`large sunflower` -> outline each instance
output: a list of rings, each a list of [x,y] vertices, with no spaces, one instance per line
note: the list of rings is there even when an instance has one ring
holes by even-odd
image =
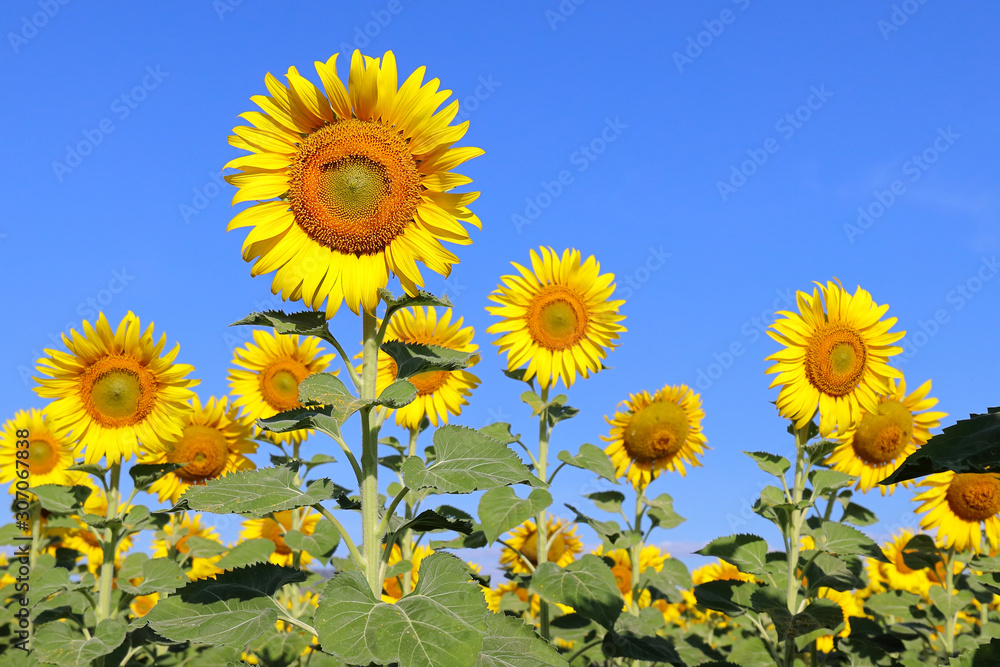
[[[947,548],[953,547],[960,552],[970,550],[978,554],[986,550],[983,544],[983,526],[991,550],[1000,549],[1000,473],[957,473],[947,471],[925,477],[918,485],[927,489],[915,497],[913,501],[922,502],[917,512],[928,512],[920,521],[921,528],[927,530],[937,528],[937,544]]]
[[[701,465],[696,457],[704,452],[708,445],[700,423],[704,417],[700,396],[684,384],[672,386],[666,385],[652,396],[646,391],[635,394],[621,404],[625,409],[616,412],[612,419],[605,418],[611,426],[610,435],[600,437],[610,443],[605,450],[615,464],[617,476],[626,476],[636,489],[646,486],[664,469],[686,474],[685,462],[692,466]]]
[[[156,493],[161,502],[169,498],[175,504],[181,495],[192,485],[203,485],[208,481],[239,470],[252,469],[257,467],[246,455],[257,451],[257,444],[252,438],[252,427],[239,415],[236,406],[228,406],[228,398],[217,399],[212,396],[204,406],[196,396],[192,401],[193,410],[186,418],[181,438],[167,445],[167,450],[142,457],[140,462],[149,464],[188,463],[183,468],[167,474],[155,481],[149,489],[150,493]]]
[[[179,344],[163,356],[167,336],[155,341],[152,323],[143,332],[139,318],[129,311],[114,332],[102,312],[95,326],[83,321],[83,336],[75,330],[61,338],[69,351],[44,350],[51,357],[39,359],[37,370],[48,377],[35,379],[40,383],[36,390],[41,397],[57,399],[45,409],[57,428],[71,430],[85,450],[85,463],[95,463],[105,456],[109,464],[131,459],[141,445],[146,451],[161,451],[166,443],[180,436],[183,417],[191,408],[186,402],[195,395],[190,388],[200,382],[184,377],[194,369],[191,365],[173,363],[179,352]]]
[[[214,564],[223,558],[221,554],[209,557],[189,557],[190,549],[187,543],[190,537],[195,537],[220,543],[218,534],[214,528],[201,523],[201,515],[184,513],[171,515],[171,520],[163,526],[164,539],[154,539],[152,545],[154,558],[165,558],[170,557],[170,540],[176,534],[183,534],[180,538],[175,541],[174,548],[176,554],[182,555],[188,576],[191,580],[207,578],[223,571]]]
[[[514,370],[527,364],[525,381],[537,376],[540,386],[547,389],[561,379],[565,386],[572,386],[578,374],[584,378],[604,367],[602,361],[626,327],[619,324],[624,318],[618,311],[624,300],[610,300],[615,288],[613,273],[600,274],[600,264],[591,256],[581,263],[581,253],[576,250],[565,250],[561,257],[551,248],[542,247],[539,252],[531,250],[531,269],[512,263],[521,275],[504,275],[500,286],[488,297],[499,305],[486,307],[487,311],[503,320],[488,327],[487,332],[503,334],[495,343],[508,357],[508,370]]]
[[[468,402],[468,398],[480,382],[479,378],[466,370],[450,371],[430,371],[407,378],[418,390],[417,400],[395,411],[395,423],[408,429],[416,429],[425,415],[434,427],[448,422],[449,414],[457,416]],[[446,310],[439,316],[434,308],[416,308],[398,310],[392,317],[386,331],[385,341],[401,341],[407,343],[438,346],[461,352],[475,352],[479,347],[472,342],[474,327],[463,327],[463,318],[451,323],[451,310]],[[395,361],[387,354],[381,354],[378,362],[377,391],[381,391],[396,379],[397,367]]]
[[[872,412],[877,410],[878,394],[891,394],[890,378],[901,378],[903,374],[888,365],[888,358],[903,351],[892,344],[904,336],[906,332],[889,332],[897,318],[880,319],[888,309],[888,305],[877,306],[868,292],[858,287],[853,297],[837,283],[829,282],[825,285],[818,284],[812,295],[797,292],[799,312],[779,311],[785,317],[773,323],[767,334],[786,347],[766,358],[776,362],[766,373],[777,373],[770,387],[781,385],[777,405],[781,416],[794,421],[796,428],[803,428],[814,416],[818,407],[820,415],[819,432],[826,438],[836,429],[843,432],[860,419],[862,409]]]
[[[21,479],[17,471],[26,471],[28,484],[35,486],[51,484],[72,485],[80,478],[80,474],[66,470],[73,465],[78,452],[77,445],[65,430],[56,428],[46,412],[34,409],[28,411],[18,411],[13,419],[6,421],[0,440],[0,483],[12,482]],[[17,486],[11,483],[9,490],[13,494]],[[23,451],[25,456],[18,456]]]
[[[411,542],[411,579],[412,585],[416,586],[419,579],[419,570],[422,560],[433,553],[432,549],[425,545],[416,545]],[[401,584],[402,574],[396,577],[386,578],[383,582],[383,592],[381,598],[383,602],[392,603],[398,602],[403,596]],[[397,542],[392,548],[387,563],[390,567],[402,561],[402,550]]]
[[[931,388],[931,381],[926,382],[907,396],[905,380],[893,380],[889,381],[889,392],[879,396],[875,410],[861,409],[860,420],[835,437],[841,442],[827,460],[831,467],[859,478],[856,488],[866,492],[895,471],[904,460],[931,437],[929,430],[940,425],[940,419],[948,415],[943,412],[922,412],[936,405],[939,400],[926,397]],[[882,494],[895,491],[895,486],[880,486]]]
[[[849,637],[851,630],[850,617],[865,617],[862,600],[852,591],[838,591],[832,588],[820,587],[817,591],[817,596],[835,602],[840,606],[843,617],[844,627],[836,636],[842,638]],[[816,646],[819,651],[826,653],[833,651],[834,647],[834,635],[830,634],[821,636],[816,639]]]
[[[538,566],[538,535],[535,520],[530,519],[511,530],[506,542],[513,548],[504,547],[499,560],[501,566],[516,574],[526,574],[530,571],[521,557],[512,548],[517,550],[534,566]],[[556,535],[548,550],[547,560],[563,568],[575,560],[575,555],[583,550],[583,545],[576,533],[576,525],[568,525],[564,520],[547,515],[547,534],[550,540]]]
[[[275,550],[270,557],[270,562],[277,565],[292,566],[294,562],[294,554],[292,548],[287,545],[284,540],[284,534],[295,527],[297,521],[299,531],[304,535],[311,535],[315,530],[316,525],[321,518],[320,514],[308,508],[300,508],[295,510],[278,511],[272,514],[273,518],[250,519],[243,522],[243,529],[240,535],[240,540],[262,538],[271,540],[275,545]],[[299,565],[303,567],[313,560],[313,556],[302,550]]]
[[[234,407],[246,409],[248,419],[254,420],[267,418],[284,411],[302,407],[298,399],[298,386],[308,375],[323,372],[335,355],[319,355],[319,340],[312,337],[301,338],[297,335],[276,335],[264,330],[253,330],[253,343],[247,343],[245,347],[235,350],[233,364],[241,368],[229,370],[229,383],[232,393],[237,397],[233,402]],[[264,432],[268,439],[281,443],[301,443],[312,431],[298,430],[285,433]],[[255,426],[255,432],[259,434],[261,430]]]
[[[287,87],[269,73],[264,79],[270,95],[250,98],[263,110],[241,114],[255,127],[237,126],[229,143],[250,153],[226,164],[243,172],[225,178],[239,189],[232,202],[259,201],[235,216],[227,229],[253,226],[243,245],[243,259],[254,262],[252,276],[275,271],[271,292],[318,310],[325,300],[327,319],[333,316],[343,300],[357,314],[360,305],[373,314],[378,302],[377,289],[387,287],[389,275],[396,274],[407,293],[414,296],[424,281],[416,261],[446,277],[458,259],[441,243],[471,244],[464,222],[481,227],[478,219],[467,207],[480,193],[450,193],[453,188],[470,183],[472,179],[449,170],[484,152],[473,147],[451,148],[467,131],[468,122],[450,126],[458,110],[457,100],[436,112],[452,91],[440,90],[437,78],[423,84],[424,68],[420,67],[397,89],[396,60],[391,50],[378,60],[353,52],[347,90],[337,74],[335,54],[325,63],[314,63],[326,94],[290,67]]]

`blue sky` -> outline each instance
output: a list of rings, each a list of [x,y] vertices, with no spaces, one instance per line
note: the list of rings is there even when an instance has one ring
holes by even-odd
[[[676,509],[690,521],[660,537],[674,555],[684,556],[714,537],[736,530],[778,536],[748,509],[766,478],[740,450],[790,451],[792,442],[774,408],[764,358],[777,348],[761,331],[797,290],[836,277],[851,289],[860,284],[909,332],[903,370],[913,386],[931,378],[948,422],[998,403],[997,315],[1000,311],[997,88],[999,6],[981,2],[928,0],[774,3],[746,0],[681,3],[539,2],[486,5],[406,0],[346,3],[209,0],[163,5],[10,0],[0,14],[5,157],[1,169],[8,204],[0,232],[0,275],[6,292],[0,416],[43,404],[29,379],[34,360],[61,334],[102,310],[116,323],[130,309],[181,344],[180,360],[195,366],[202,396],[223,394],[232,352],[250,333],[225,327],[254,309],[277,306],[267,277],[252,278],[239,253],[244,232],[225,233],[234,187],[221,185],[220,167],[240,153],[225,141],[269,71],[280,77],[291,64],[316,81],[312,62],[357,47],[374,56],[391,48],[405,73],[421,65],[454,92],[471,127],[463,142],[487,151],[463,169],[483,194],[473,207],[485,224],[447,281],[434,275],[427,288],[450,296],[486,353],[476,371],[484,382],[458,422],[477,427],[501,418],[526,435],[535,432],[517,384],[500,374],[504,360],[493,353],[484,306],[500,275],[540,245],[577,248],[617,275],[628,329],[604,373],[571,388],[570,400],[582,413],[556,429],[553,448],[571,450],[608,432],[604,419],[630,393],[679,382],[702,392],[710,450],[687,478],[664,474],[650,490],[674,495]],[[869,533],[883,539],[895,526],[915,524],[909,490],[888,499],[869,497],[866,502],[884,520]],[[556,510],[596,487],[589,475],[569,470],[555,488]],[[360,339],[360,323],[346,310],[331,323],[345,344]],[[350,469],[340,465],[326,473],[346,484]],[[223,537],[235,538],[236,522],[222,520]],[[306,449],[307,455],[331,447],[317,438]]]

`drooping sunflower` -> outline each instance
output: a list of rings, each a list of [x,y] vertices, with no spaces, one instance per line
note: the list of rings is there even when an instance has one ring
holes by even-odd
[[[605,450],[615,464],[617,477],[626,476],[636,489],[645,487],[664,470],[677,471],[683,476],[686,472],[685,462],[693,467],[701,465],[697,458],[707,447],[707,441],[702,431],[701,421],[704,417],[700,396],[684,384],[671,386],[667,385],[652,395],[645,391],[632,395],[619,406],[625,408],[616,412],[612,419],[605,418],[611,426],[609,435],[600,437],[610,443]]]
[[[938,400],[927,396],[931,388],[929,380],[907,396],[905,380],[893,380],[889,382],[890,392],[879,396],[876,409],[872,411],[861,409],[860,420],[843,432],[836,435],[841,444],[832,452],[827,461],[834,469],[859,477],[856,487],[866,492],[895,471],[907,457],[931,438],[929,430],[940,425],[940,420],[948,414],[941,412],[924,412],[937,404]],[[883,495],[894,492],[896,485],[879,487]]]
[[[849,637],[851,630],[850,617],[865,617],[863,602],[851,591],[838,591],[832,588],[820,587],[816,596],[834,601],[840,606],[843,617],[844,627],[836,636],[842,638]],[[819,651],[826,653],[832,652],[834,648],[834,634],[820,636],[816,640],[816,646]]]
[[[301,338],[297,335],[276,335],[264,330],[254,330],[253,335],[254,342],[235,350],[233,364],[240,367],[229,371],[229,384],[232,392],[236,397],[232,404],[236,407],[245,409],[248,420],[269,418],[280,412],[302,407],[298,399],[298,385],[310,375],[324,371],[335,355],[320,355],[319,339],[309,337]],[[313,431],[298,430],[285,433],[263,432],[269,440],[279,443],[300,443]],[[261,431],[258,426],[254,428],[258,435]]]
[[[184,533],[174,544],[174,548],[177,554],[181,554],[185,558],[184,567],[190,579],[195,580],[213,576],[223,571],[214,565],[222,558],[222,554],[205,558],[199,557],[187,557],[191,550],[187,543],[191,536],[220,543],[219,537],[214,527],[202,524],[200,514],[190,514],[183,512],[171,515],[171,520],[163,527],[164,539],[154,539],[152,545],[154,558],[165,558],[170,557],[170,543],[173,536]]]
[[[468,398],[480,382],[479,378],[466,370],[449,371],[429,371],[407,378],[418,390],[417,400],[395,411],[396,424],[408,429],[416,429],[425,415],[434,427],[448,422],[449,414],[457,416],[468,402]],[[479,346],[472,342],[474,327],[463,327],[463,317],[452,323],[450,310],[446,310],[439,316],[434,308],[404,308],[394,314],[386,330],[385,341],[401,341],[407,343],[438,346],[461,352],[475,352]],[[395,361],[388,354],[382,353],[378,359],[377,392],[381,391],[396,379],[397,367]]]
[[[212,397],[203,406],[197,396],[191,402],[193,410],[186,416],[181,438],[167,445],[167,450],[142,456],[140,462],[149,464],[188,463],[183,468],[166,474],[151,485],[149,491],[156,494],[161,502],[167,499],[175,503],[191,485],[203,485],[208,481],[239,470],[254,469],[255,465],[246,455],[257,451],[257,444],[252,438],[252,426],[241,416],[235,406],[229,406],[227,396],[220,399]]]
[[[316,525],[321,518],[320,514],[307,508],[274,512],[273,518],[250,519],[243,522],[243,529],[240,535],[240,540],[262,538],[271,540],[275,545],[275,550],[271,555],[269,561],[277,565],[292,566],[294,562],[294,554],[292,548],[286,544],[283,537],[286,532],[293,529],[297,522],[299,531],[305,535],[311,535],[315,530]],[[299,565],[303,567],[313,560],[313,556],[304,551],[301,554]]]
[[[984,527],[990,551],[1000,549],[1000,473],[966,473],[956,474],[952,470],[928,476],[920,481],[918,485],[927,489],[915,497],[914,501],[922,503],[916,511],[928,513],[920,520],[920,527],[926,530],[936,529],[936,540],[939,546],[947,548],[953,547],[960,552],[969,550],[977,554],[987,551],[982,540]]]
[[[892,537],[890,541],[882,545],[882,549],[889,562],[885,563],[872,559],[868,560],[868,572],[872,587],[879,590],[902,590],[924,596],[928,593],[931,583],[926,569],[919,569],[915,570],[907,566],[904,559],[905,548],[907,544],[914,536],[911,531],[904,529]]]
[[[525,381],[537,376],[540,387],[549,388],[561,380],[566,387],[572,386],[578,373],[583,379],[603,368],[603,361],[625,328],[619,323],[626,317],[618,312],[624,300],[610,300],[615,288],[613,273],[600,274],[600,263],[592,256],[581,263],[581,253],[574,249],[565,250],[560,257],[552,248],[543,247],[537,252],[531,249],[531,269],[512,262],[520,275],[506,275],[501,278],[502,284],[489,297],[498,306],[487,306],[487,311],[503,320],[488,327],[487,332],[503,334],[496,342],[500,353],[507,352],[508,369],[512,371],[526,365]]]
[[[547,533],[550,539],[556,535],[548,550],[547,560],[563,568],[575,560],[575,555],[583,551],[583,545],[576,533],[576,524],[567,525],[565,520],[548,515],[547,520]],[[506,540],[509,545],[521,553],[535,567],[538,563],[538,534],[535,520],[530,519],[511,530]],[[529,569],[518,554],[510,548],[504,547],[500,557],[500,565],[514,573],[525,574],[529,573]]]
[[[80,474],[66,470],[73,465],[79,449],[67,431],[57,428],[46,412],[34,409],[28,411],[18,411],[13,418],[6,422],[0,439],[0,483],[14,482],[19,479],[18,470],[27,471],[27,480],[32,487],[51,484],[72,485],[80,478]],[[11,483],[9,490],[13,494],[17,487]],[[25,451],[25,457],[18,457],[19,451]],[[18,447],[18,442],[27,444]],[[18,438],[18,432],[25,436]]]
[[[776,403],[781,416],[792,420],[797,428],[803,428],[814,416],[818,406],[820,417],[819,429],[821,436],[828,437],[834,430],[845,431],[861,418],[861,411],[877,412],[879,394],[891,395],[890,378],[902,378],[902,373],[888,365],[889,357],[902,352],[902,348],[892,345],[904,336],[906,332],[889,332],[897,318],[880,319],[888,309],[888,305],[877,306],[868,292],[859,287],[853,296],[837,283],[829,282],[813,290],[812,296],[801,291],[796,294],[799,312],[779,311],[785,317],[774,322],[768,330],[769,336],[786,347],[766,358],[776,363],[767,370],[768,374],[777,373],[769,387],[782,386]]]
[[[155,341],[152,323],[143,331],[138,317],[129,311],[114,332],[102,312],[95,326],[84,320],[82,336],[74,328],[69,336],[63,334],[62,339],[69,352],[45,350],[50,356],[39,360],[36,369],[48,377],[36,378],[39,384],[35,391],[42,397],[57,399],[45,409],[57,429],[70,430],[84,448],[85,463],[95,463],[105,456],[109,464],[131,459],[140,446],[147,451],[161,451],[168,442],[180,436],[182,419],[191,408],[186,402],[195,395],[190,388],[200,382],[184,377],[194,369],[191,365],[173,363],[179,352],[179,344],[165,355],[166,335]]]
[[[397,577],[387,578],[383,581],[383,592],[381,597],[383,602],[392,603],[398,602],[404,595],[401,586],[402,574]],[[411,581],[414,587],[417,583],[419,578],[418,573],[421,561],[433,553],[433,550],[425,545],[418,545],[413,544],[411,550],[410,561],[412,565],[411,572]],[[402,551],[398,543],[394,544],[387,563],[390,567],[402,561]]]
[[[457,100],[437,112],[452,91],[440,90],[437,78],[423,84],[425,68],[420,67],[397,89],[397,66],[392,51],[378,60],[353,52],[347,90],[336,72],[337,55],[316,64],[323,92],[292,67],[287,71],[288,87],[268,73],[264,80],[270,95],[250,98],[263,110],[241,114],[252,126],[235,127],[229,143],[250,153],[226,164],[243,172],[225,178],[239,189],[232,202],[258,201],[234,217],[227,229],[253,226],[243,245],[243,259],[254,262],[250,273],[255,276],[276,270],[271,292],[318,310],[325,300],[328,320],[344,301],[357,314],[360,306],[373,315],[378,301],[377,289],[386,287],[391,273],[397,275],[405,291],[413,297],[424,281],[416,261],[445,276],[459,259],[442,245],[443,241],[463,245],[472,243],[463,222],[482,228],[479,219],[467,208],[480,194],[449,192],[472,181],[450,170],[484,152],[476,147],[452,147],[467,131],[468,121],[451,126],[459,107]]]

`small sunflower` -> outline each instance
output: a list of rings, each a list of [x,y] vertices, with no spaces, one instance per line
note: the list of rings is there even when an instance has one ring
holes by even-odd
[[[154,558],[165,558],[170,557],[170,538],[176,534],[185,533],[176,542],[174,546],[175,551],[185,557],[185,568],[190,579],[194,580],[207,578],[223,571],[214,565],[222,558],[222,554],[206,558],[187,558],[190,549],[187,543],[190,537],[195,537],[221,543],[215,528],[201,524],[201,515],[184,513],[173,514],[170,521],[163,527],[164,539],[154,539],[152,545]]]
[[[1000,549],[1000,473],[957,473],[947,471],[925,477],[918,485],[927,489],[915,497],[914,501],[922,503],[916,512],[928,512],[920,521],[920,527],[926,530],[937,528],[937,545],[947,548],[953,547],[960,552],[970,550],[978,554],[985,551],[983,543],[983,526],[991,550]]]
[[[892,345],[904,336],[905,332],[889,332],[897,318],[880,319],[888,309],[888,305],[877,306],[868,292],[858,287],[853,297],[837,283],[829,282],[825,286],[818,283],[811,296],[803,292],[797,292],[799,313],[780,311],[784,318],[773,323],[767,334],[786,347],[766,358],[776,363],[766,372],[777,374],[770,386],[781,386],[777,402],[780,415],[794,421],[796,428],[803,428],[814,416],[818,406],[820,417],[819,429],[821,437],[828,437],[834,430],[845,431],[861,418],[861,410],[877,411],[879,394],[892,394],[889,379],[902,377],[901,373],[888,365],[889,356],[901,353],[902,349]]]
[[[77,445],[66,431],[55,427],[53,421],[45,411],[31,409],[27,411],[18,411],[13,419],[6,421],[0,440],[0,483],[15,482],[20,479],[17,471],[22,470],[28,473],[26,480],[33,486],[52,484],[63,485],[73,485],[81,475],[66,469],[74,464],[78,451]],[[11,484],[8,491],[14,493],[17,485]],[[24,457],[19,456],[20,451],[26,452]]]
[[[865,617],[865,614],[862,601],[851,591],[838,591],[832,588],[820,587],[817,592],[818,597],[835,601],[841,608],[845,627],[836,635],[841,638],[849,637],[851,630],[850,617]],[[816,640],[816,646],[819,651],[829,654],[834,648],[834,634],[820,636]]]
[[[175,503],[191,485],[203,485],[208,481],[239,470],[254,469],[255,465],[246,455],[257,451],[257,443],[252,439],[252,427],[239,415],[236,406],[229,406],[227,397],[219,399],[212,397],[203,406],[196,396],[191,403],[193,410],[186,418],[181,437],[167,446],[167,450],[143,456],[139,461],[150,464],[180,463],[189,462],[184,467],[161,477],[151,485],[149,491],[156,494],[161,502],[167,499]]]
[[[576,250],[565,250],[561,257],[551,248],[543,247],[538,252],[531,250],[531,269],[512,263],[521,275],[506,275],[501,278],[503,284],[488,297],[498,305],[485,308],[503,320],[488,327],[487,332],[503,335],[495,342],[501,353],[508,353],[508,369],[512,371],[527,364],[525,381],[537,376],[541,388],[553,387],[560,379],[569,388],[578,374],[584,378],[601,370],[608,352],[626,329],[620,323],[625,317],[618,312],[624,300],[610,300],[615,288],[613,273],[600,274],[600,264],[591,256],[581,263],[581,253]]]
[[[383,583],[383,593],[381,597],[383,602],[392,603],[398,602],[404,595],[401,586],[402,574],[397,577],[386,578]],[[410,561],[412,565],[411,574],[412,585],[416,587],[419,577],[418,572],[422,560],[433,553],[432,549],[424,545],[418,546],[414,544],[411,549]],[[387,563],[391,567],[402,560],[402,550],[398,544],[394,544]]]
[[[417,261],[446,277],[458,258],[442,246],[443,241],[463,245],[472,243],[463,222],[481,227],[479,220],[467,207],[480,193],[451,193],[454,188],[470,183],[472,179],[449,170],[484,152],[473,147],[451,147],[466,134],[468,122],[450,126],[458,110],[457,100],[437,111],[452,91],[439,91],[437,78],[423,84],[424,68],[419,68],[397,89],[397,63],[391,50],[378,60],[353,52],[347,90],[337,73],[336,56],[315,65],[326,94],[290,67],[287,87],[269,73],[264,80],[270,95],[250,98],[264,111],[241,114],[255,127],[237,126],[229,144],[252,153],[233,160],[226,165],[243,171],[225,178],[239,189],[232,202],[258,201],[234,217],[227,229],[253,226],[243,245],[243,259],[254,263],[250,274],[255,276],[276,270],[271,290],[317,310],[326,300],[326,316],[331,319],[343,301],[357,314],[360,307],[373,314],[378,302],[377,288],[386,288],[390,274],[397,274],[405,291],[413,297],[424,283]]]
[[[647,486],[663,470],[678,471],[683,477],[686,473],[685,462],[692,466],[701,465],[696,457],[702,454],[708,445],[700,424],[704,416],[700,397],[684,384],[672,386],[668,385],[652,395],[645,391],[638,394],[630,394],[630,398],[622,403],[624,410],[616,412],[614,419],[605,418],[611,426],[610,435],[600,437],[610,443],[605,450],[615,464],[617,477],[626,476],[636,489]]]
[[[151,594],[139,596],[133,599],[129,606],[134,618],[139,618],[146,616],[153,608],[159,600],[159,593],[155,592]]]
[[[575,555],[583,550],[583,545],[576,533],[576,525],[567,525],[566,521],[549,515],[547,519],[547,533],[550,539],[559,531],[549,548],[547,560],[563,568],[575,560]],[[514,549],[518,551],[535,567],[538,563],[538,535],[535,520],[529,519],[511,531],[506,541]],[[500,565],[514,573],[526,574],[530,571],[520,556],[510,548],[504,548],[500,557]]]
[[[632,598],[632,575],[633,571],[630,552],[626,549],[618,549],[612,550],[605,554],[603,550],[603,545],[599,545],[592,553],[599,556],[604,556],[613,560],[614,564],[611,569],[618,587],[624,598],[627,606],[631,604]],[[666,559],[670,558],[670,554],[663,552],[654,545],[646,545],[641,550],[639,556],[639,572],[642,573],[651,568],[657,572],[662,570]],[[638,604],[641,609],[650,606],[651,596],[648,590],[642,590]]]
[[[841,443],[826,461],[833,468],[859,478],[856,488],[867,492],[897,469],[906,458],[931,437],[929,430],[940,425],[940,419],[948,415],[943,412],[924,412],[937,404],[938,400],[927,396],[931,388],[931,381],[926,382],[907,396],[905,380],[893,380],[889,382],[890,393],[880,395],[875,411],[861,410],[860,420],[836,437]],[[882,494],[893,493],[896,485],[880,486]]]
[[[305,535],[312,535],[321,515],[304,507],[299,509],[276,512],[272,514],[273,518],[251,519],[243,522],[243,529],[240,535],[240,540],[260,538],[269,539],[275,544],[275,550],[270,557],[270,562],[277,565],[292,566],[294,562],[293,549],[284,542],[283,535],[298,523],[298,530]],[[311,555],[304,551],[301,554],[299,565],[304,567],[314,559]]]
[[[888,542],[883,544],[882,549],[887,558],[891,562],[885,563],[869,558],[868,569],[869,577],[874,587],[880,590],[902,590],[924,596],[928,593],[931,583],[926,570],[922,569],[915,570],[908,567],[903,558],[906,544],[915,536],[911,531],[903,529]]]
[[[425,415],[434,427],[448,422],[449,414],[457,416],[468,402],[468,398],[480,382],[479,378],[466,370],[449,371],[429,371],[407,378],[418,390],[417,400],[395,411],[396,424],[408,429],[416,429]],[[437,346],[461,352],[475,352],[479,347],[472,342],[474,327],[463,327],[463,318],[451,323],[451,310],[445,310],[439,317],[435,309],[418,307],[402,309],[394,314],[387,328],[384,340]],[[379,356],[377,383],[377,392],[381,391],[396,379],[397,367],[395,361],[386,353]]]
[[[140,447],[148,451],[161,451],[167,442],[180,436],[182,419],[190,409],[186,402],[195,395],[190,388],[200,382],[184,377],[194,369],[190,365],[173,363],[179,352],[179,344],[163,356],[167,336],[154,341],[153,324],[143,331],[139,319],[130,311],[114,332],[102,312],[95,326],[83,321],[83,336],[75,330],[61,338],[69,351],[44,350],[50,356],[39,360],[37,370],[48,377],[35,379],[40,383],[36,390],[41,397],[57,399],[45,409],[59,430],[71,430],[85,450],[85,462],[92,465],[105,456],[109,464],[131,459]]]
[[[311,337],[301,338],[297,335],[276,335],[264,330],[254,330],[253,335],[254,342],[234,351],[233,364],[241,368],[229,370],[229,383],[232,393],[238,397],[233,402],[234,407],[246,409],[247,419],[256,420],[271,417],[281,412],[303,407],[298,398],[298,385],[309,375],[322,372],[327,368],[334,355],[320,355],[319,340]],[[279,443],[301,443],[312,431],[299,430],[284,433],[263,432],[269,440]],[[262,431],[255,427],[257,435]]]

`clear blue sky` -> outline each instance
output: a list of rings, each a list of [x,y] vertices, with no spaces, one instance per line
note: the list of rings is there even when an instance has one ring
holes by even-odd
[[[836,277],[852,290],[859,283],[899,318],[911,355],[902,368],[914,386],[931,377],[949,421],[999,403],[996,335],[1000,305],[997,156],[1000,152],[998,6],[984,2],[931,0],[774,3],[751,0],[676,3],[546,2],[490,4],[404,0],[347,3],[226,0],[160,4],[9,0],[0,14],[5,213],[0,228],[0,278],[6,286],[0,416],[43,405],[25,375],[46,346],[101,307],[114,323],[130,308],[181,345],[180,360],[195,365],[203,397],[224,393],[232,350],[249,335],[225,326],[271,300],[269,278],[252,278],[239,253],[244,232],[225,234],[233,187],[218,187],[221,165],[240,153],[225,142],[269,70],[280,77],[291,64],[315,80],[312,63],[358,45],[374,56],[392,48],[403,72],[423,65],[459,98],[471,126],[464,142],[487,151],[465,168],[483,195],[473,206],[485,224],[447,282],[435,276],[427,287],[450,296],[487,353],[476,370],[484,382],[459,422],[478,427],[502,417],[523,433],[535,432],[516,383],[500,375],[503,360],[492,351],[484,305],[499,276],[539,244],[578,248],[618,275],[629,330],[608,363],[615,368],[572,388],[570,401],[582,414],[557,428],[553,448],[572,450],[608,431],[604,419],[628,393],[683,381],[702,389],[710,450],[688,478],[665,474],[651,490],[671,493],[688,522],[662,537],[678,556],[734,529],[777,537],[746,509],[766,478],[739,450],[789,451],[792,443],[774,409],[764,358],[777,348],[756,326],[797,289]],[[883,538],[893,525],[915,523],[906,490],[887,500],[871,496],[868,503],[885,521],[868,532]],[[557,486],[555,509],[593,488],[589,475],[568,473]],[[346,343],[360,339],[359,322],[346,309],[333,325]],[[350,470],[343,464],[329,473],[345,484]],[[316,438],[307,454],[328,446]]]

